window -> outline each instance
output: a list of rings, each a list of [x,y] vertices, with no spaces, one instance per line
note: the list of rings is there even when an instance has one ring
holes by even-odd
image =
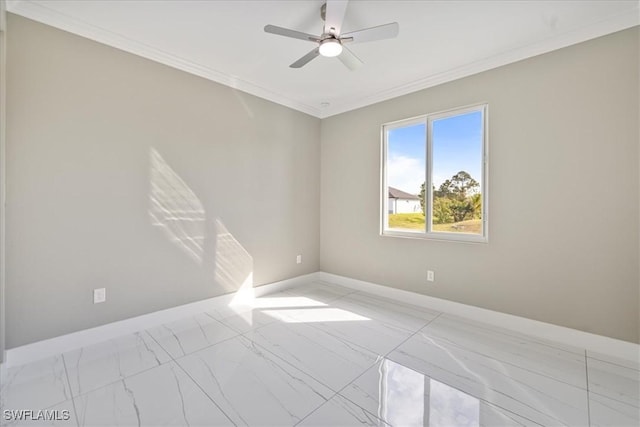
[[[418,117],[383,125],[382,174],[382,235],[423,237],[436,239],[483,242],[487,240],[487,205],[486,104]]]

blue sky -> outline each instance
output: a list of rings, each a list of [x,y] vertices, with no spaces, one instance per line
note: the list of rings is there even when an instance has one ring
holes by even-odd
[[[461,170],[467,171],[476,181],[481,182],[482,138],[481,126],[483,117],[479,111],[466,114],[433,121],[433,148],[434,166],[433,177],[436,188],[444,181],[448,179]],[[419,193],[420,186],[425,179],[426,125],[421,124],[390,130],[388,137],[388,166],[387,175],[388,185],[415,194]]]

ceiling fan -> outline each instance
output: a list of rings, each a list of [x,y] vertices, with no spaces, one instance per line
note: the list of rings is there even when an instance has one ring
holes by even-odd
[[[396,22],[342,34],[341,29],[346,11],[348,0],[327,0],[321,8],[321,17],[325,23],[321,36],[316,36],[302,32],[272,25],[265,25],[264,32],[317,43],[317,47],[290,65],[291,68],[301,68],[319,55],[327,57],[338,57],[345,66],[352,70],[362,65],[362,61],[350,50],[344,45],[348,43],[361,43],[397,37],[400,25]]]

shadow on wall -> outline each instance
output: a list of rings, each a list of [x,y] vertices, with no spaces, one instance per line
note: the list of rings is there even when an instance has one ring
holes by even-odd
[[[150,202],[149,213],[152,226],[161,228],[166,238],[202,268],[210,264],[214,264],[213,281],[222,290],[219,294],[235,292],[245,298],[253,298],[253,260],[251,256],[226,227],[220,218],[216,218],[213,223],[215,232],[213,236],[207,236],[207,216],[203,204],[194,192],[186,183],[168,164],[155,148],[150,148]],[[215,246],[214,260],[208,260],[204,244],[211,238]]]
[[[203,260],[205,235],[205,224],[206,218],[204,208],[200,200],[192,190],[168,164],[156,150],[151,147],[150,152],[150,207],[149,212],[152,225],[161,228],[170,242],[174,244],[201,266]]]
[[[216,218],[215,222],[216,240],[215,277],[216,283],[220,284],[227,292],[237,291],[236,297],[245,296],[243,297],[253,298],[253,260],[251,256],[244,248],[234,237],[220,220]]]

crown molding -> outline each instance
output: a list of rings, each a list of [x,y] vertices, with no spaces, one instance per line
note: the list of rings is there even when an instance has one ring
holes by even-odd
[[[320,115],[321,119],[353,110],[452,81],[493,69],[566,47],[629,28],[640,25],[640,5],[636,5],[632,11],[610,17],[597,23],[573,30],[533,44],[521,46],[491,57],[467,64],[463,66],[407,83],[403,85],[381,91],[366,97],[340,104],[332,104],[329,108],[322,110]]]
[[[223,72],[180,57],[50,9],[43,5],[26,0],[7,0],[7,11],[55,27],[198,76],[322,119],[459,79],[575,44],[640,25],[640,6],[636,5],[632,10],[602,20],[596,23],[545,39],[537,43],[522,46],[497,55],[391,88],[382,90],[376,93],[320,109]]]
[[[39,3],[23,0],[7,0],[7,11],[24,17],[92,40],[139,56],[206,79],[216,82],[229,87],[273,102],[316,117],[320,115],[319,109],[282,95],[260,86],[231,75],[197,63],[137,41],[48,8]]]

